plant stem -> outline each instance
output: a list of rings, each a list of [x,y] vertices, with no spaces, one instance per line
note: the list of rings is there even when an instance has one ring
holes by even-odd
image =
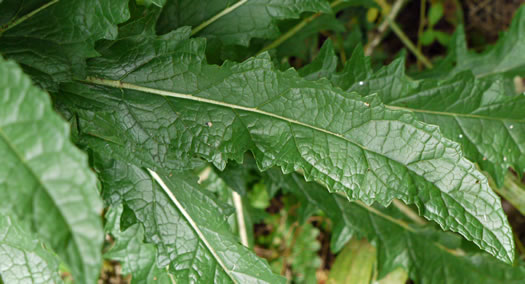
[[[409,207],[400,201],[396,199],[394,199],[393,202],[394,206],[395,206],[403,213],[413,221],[417,224],[422,225],[428,224],[427,223],[427,221],[422,218]]]
[[[516,208],[521,214],[525,215],[525,185],[523,185],[519,179],[510,172],[508,172],[505,177],[503,186],[500,188],[497,187],[494,182],[490,177],[489,180],[489,184],[493,190],[504,198]]]
[[[397,1],[393,4],[392,8],[387,16],[383,21],[378,28],[378,31],[375,36],[371,39],[369,43],[365,48],[365,54],[366,56],[370,56],[375,48],[376,47],[378,46],[382,39],[384,34],[389,26],[389,21],[388,23],[387,19],[395,19],[400,11],[402,6],[404,2],[404,0],[395,0]]]
[[[241,196],[236,192],[232,190],[232,197],[236,213],[239,233],[241,244],[245,246],[245,247],[249,247],[247,232],[246,225],[244,217],[244,213],[243,208]]]
[[[426,21],[426,1],[428,0],[421,0],[420,5],[420,20],[418,30],[418,34],[417,47],[418,51],[422,52],[421,51],[421,40],[420,40],[423,33],[424,26]],[[419,59],[417,62],[418,69],[421,69],[421,62]]]
[[[257,55],[269,50],[275,48],[294,35],[303,28],[309,23],[321,15],[321,13],[316,13],[304,19],[299,23],[285,33],[268,45],[264,47],[258,52],[257,51]]]
[[[353,202],[373,213],[385,219],[389,220],[389,221],[398,225],[411,232],[415,232],[416,231],[405,222],[401,220],[397,219],[385,214],[378,210],[372,207],[367,205],[361,201],[357,200]]]
[[[285,41],[289,39],[303,28],[309,23],[319,17],[322,13],[318,12],[304,19],[289,30],[284,34],[279,37],[271,43],[264,47],[259,51],[257,52],[257,56],[258,55],[264,52],[277,47]],[[341,3],[343,3],[343,0],[337,0],[333,2],[332,2],[330,6],[332,8],[333,8]]]
[[[226,8],[211,18],[202,23],[198,26],[192,29],[191,34],[192,36],[199,32],[220,18],[228,14],[247,2],[247,0],[240,0],[240,1],[231,6]]]
[[[20,24],[43,10],[56,3],[60,1],[58,0],[53,0],[36,9],[31,12],[4,25],[0,26],[0,36],[6,31]]]
[[[433,66],[431,62],[420,52],[412,42],[406,35],[402,30],[394,21],[387,18],[386,20],[389,21],[390,26],[392,30],[398,37],[409,50],[415,55],[417,59],[421,61],[425,67],[429,68],[429,69],[433,68]]]

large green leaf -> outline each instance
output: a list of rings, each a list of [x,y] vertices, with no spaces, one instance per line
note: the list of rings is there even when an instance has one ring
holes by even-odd
[[[16,225],[10,217],[0,215],[0,282],[7,283],[40,283],[44,284],[51,283],[62,283],[59,273],[59,261],[55,254],[45,248],[41,242],[31,239],[31,234]]]
[[[335,56],[330,44],[326,44],[319,56],[303,73],[304,75],[313,73],[331,77],[334,84],[348,91],[356,91],[362,94],[377,93],[387,108],[413,111],[419,120],[429,123],[439,125],[444,136],[461,144],[466,157],[475,162],[492,175],[500,186],[509,167],[513,168],[520,173],[525,171],[525,95],[512,96],[506,95],[503,79],[491,80],[476,79],[470,72],[462,72],[450,79],[441,80],[427,79],[415,81],[405,75],[405,59],[401,57],[376,72],[372,71],[369,60],[364,56],[362,48],[358,47],[354,52],[350,61],[341,73],[333,74],[333,69],[329,70],[322,65],[325,61],[331,62]]]
[[[380,206],[370,207],[356,203],[349,203],[345,198],[328,192],[320,185],[313,183],[306,183],[302,177],[297,174],[292,174],[286,177],[283,188],[295,194],[305,202],[314,204],[326,213],[333,223],[332,248],[339,250],[352,236],[365,237],[377,247],[379,279],[400,266],[409,272],[409,277],[417,283],[435,284],[442,283],[522,283],[525,276],[525,267],[522,262],[516,267],[505,264],[484,253],[477,250],[468,249],[457,235],[442,232],[429,226],[423,227],[408,224],[403,218],[403,214],[394,208],[386,209]]]
[[[57,83],[71,80],[74,72],[84,74],[85,58],[99,55],[94,48],[95,41],[101,39],[114,39],[117,34],[117,24],[125,21],[129,17],[128,0],[66,0],[31,1],[5,0],[0,3],[0,21],[9,22],[6,26],[0,27],[0,53],[6,57],[16,60],[33,79],[39,85],[48,88],[56,88]]]
[[[158,23],[158,29],[162,34],[183,26],[191,26],[196,27],[205,22],[211,20],[210,24],[196,34],[210,39],[218,38],[225,44],[236,44],[248,46],[251,38],[275,38],[280,34],[276,24],[277,19],[298,18],[302,12],[331,12],[329,4],[326,0],[216,0],[204,1],[182,0],[169,0],[164,8]]]
[[[123,218],[129,228],[125,228],[124,234],[130,230],[140,230],[137,225],[144,226],[145,241],[156,245],[158,253],[157,267],[169,267],[169,272],[172,272],[178,283],[282,283],[284,279],[272,273],[265,260],[260,259],[251,251],[239,243],[238,239],[230,230],[226,217],[234,212],[231,208],[219,202],[208,192],[199,188],[194,180],[182,174],[174,174],[170,177],[163,176],[153,179],[147,171],[127,163],[113,160],[103,160],[98,157],[96,164],[100,171],[100,177],[103,184],[103,193],[108,203],[113,205],[124,204]]]
[[[123,211],[123,207],[121,203],[118,206],[110,208],[106,214],[106,221],[105,230],[115,238],[115,242],[111,248],[103,255],[106,258],[119,261],[122,265],[122,275],[132,275],[131,283],[135,284],[150,283],[162,284],[164,283],[173,284],[176,282],[168,271],[161,269],[157,266],[157,251],[154,244],[143,243],[144,237],[144,227],[140,224],[135,224],[129,227],[125,231],[121,231],[121,219]]]
[[[86,155],[74,147],[69,138],[69,127],[53,110],[47,94],[31,84],[30,80],[14,62],[0,59],[0,124],[0,206],[0,210],[16,217],[34,231],[40,239],[44,240],[61,256],[65,259],[78,283],[94,283],[98,276],[101,263],[100,251],[103,239],[103,232],[100,217],[102,205],[97,192],[94,173],[88,168]]]
[[[60,98],[76,115],[80,132],[79,142],[114,157],[168,173],[195,156],[202,157],[222,170],[229,158],[240,161],[247,150],[253,151],[260,168],[264,170],[278,164],[286,173],[302,168],[307,179],[320,181],[333,191],[345,192],[350,199],[359,199],[369,203],[376,201],[387,206],[394,197],[417,206],[422,215],[440,224],[442,228],[458,232],[501,259],[511,263],[514,253],[511,232],[498,198],[490,189],[484,176],[462,154],[459,145],[443,137],[436,126],[420,123],[410,112],[385,108],[375,95],[364,97],[335,88],[326,80],[308,81],[300,78],[294,70],[279,72],[274,69],[266,53],[239,64],[228,62],[221,67],[205,64],[203,40],[186,40],[190,30],[185,28],[161,37],[130,37],[117,41],[98,58],[90,61],[90,76],[82,83],[65,85]],[[122,51],[130,46],[135,48],[123,55]]]

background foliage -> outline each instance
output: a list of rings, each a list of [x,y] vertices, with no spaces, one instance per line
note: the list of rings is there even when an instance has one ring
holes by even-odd
[[[525,167],[525,8],[520,1],[395,0],[223,0],[201,1],[171,0],[0,0],[0,279],[1,283],[522,283],[524,278],[525,187],[521,180]]]

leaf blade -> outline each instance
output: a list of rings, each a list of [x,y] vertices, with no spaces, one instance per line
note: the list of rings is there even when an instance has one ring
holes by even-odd
[[[410,224],[404,218],[403,214],[394,208],[386,208],[379,206],[370,206],[357,202],[348,203],[344,197],[329,193],[318,184],[307,182],[296,173],[285,176],[285,181],[281,182],[283,189],[296,195],[302,200],[318,206],[334,222],[331,249],[338,252],[351,237],[365,237],[376,247],[379,273],[379,280],[400,267],[407,271],[410,279],[416,282],[435,284],[444,282],[457,283],[520,283],[525,275],[525,265],[521,262],[515,267],[501,262],[486,254],[478,251],[463,250],[463,246],[460,239],[455,235],[442,232],[430,226],[421,227]],[[275,170],[274,174],[283,174]]]
[[[169,169],[178,170],[173,161],[181,162],[198,155],[222,169],[228,159],[241,161],[244,153],[249,150],[253,152],[261,170],[277,165],[287,172],[303,169],[307,179],[319,181],[334,191],[345,192],[350,199],[360,199],[370,204],[375,200],[387,206],[394,197],[418,206],[422,215],[437,222],[444,228],[458,232],[505,261],[512,262],[514,250],[510,230],[497,196],[489,188],[485,177],[463,156],[459,145],[443,137],[437,127],[422,123],[408,112],[388,109],[382,105],[377,96],[362,97],[333,88],[327,80],[311,81],[301,79],[293,69],[281,72],[274,69],[268,56],[264,54],[239,64],[228,62],[221,67],[206,64],[202,40],[183,40],[189,29],[182,29],[160,38],[140,36],[134,39],[128,38],[116,42],[112,47],[117,50],[133,42],[137,47],[129,57],[138,58],[147,54],[148,63],[130,66],[126,60],[109,55],[92,61],[92,75],[102,79],[87,79],[96,85],[74,84],[65,86],[63,96],[78,114],[83,143],[102,150],[109,141],[114,146],[105,153],[121,159],[133,161],[158,171]],[[473,204],[475,199],[491,205],[480,207]],[[170,66],[161,73],[158,66]],[[202,113],[207,115],[196,117],[194,113]]]
[[[11,283],[29,281],[32,283],[63,283],[59,273],[59,261],[58,257],[44,247],[39,241],[31,239],[30,234],[21,228],[8,216],[0,215],[0,281],[7,283]]]
[[[0,170],[1,204],[4,210],[9,212],[23,221],[32,224],[32,229],[64,258],[71,267],[75,276],[87,282],[93,282],[98,276],[103,233],[99,214],[103,208],[98,196],[95,183],[95,175],[87,167],[87,158],[69,140],[68,126],[52,109],[48,95],[32,85],[29,79],[14,62],[0,59],[0,72],[5,75],[0,80],[0,143],[0,151],[4,165]]]
[[[168,188],[169,194],[154,180],[148,171],[127,162],[111,160],[107,157],[95,155],[95,166],[100,172],[104,199],[112,206],[124,205],[124,212],[121,226],[123,230],[139,225],[144,227],[144,242],[155,245],[158,257],[156,267],[169,267],[169,271],[179,283],[206,283],[210,282],[229,283],[282,283],[285,279],[272,273],[266,261],[259,258],[250,250],[239,243],[238,236],[232,233],[227,216],[234,212],[231,208],[226,206],[205,190],[199,188],[191,173],[174,173],[170,176],[163,175],[162,180]],[[179,203],[179,208],[168,195],[173,195]],[[222,267],[226,267],[230,273],[229,277]],[[208,248],[214,249],[214,256]],[[221,261],[222,265],[217,262],[217,258]],[[200,233],[196,232],[195,227]]]
[[[251,38],[273,38],[280,35],[275,21],[290,18],[299,18],[301,12],[331,12],[328,2],[324,0],[276,1],[260,0],[221,1],[217,0],[201,2],[197,2],[185,0],[176,0],[166,3],[159,19],[159,24],[157,28],[160,33],[165,33],[183,26],[196,26],[199,31],[197,35],[212,39],[216,38],[228,45],[234,44],[248,46]],[[212,22],[200,29],[200,24],[210,20],[214,18]],[[177,12],[182,8],[186,12],[182,14]],[[221,15],[218,19],[214,19],[217,15]],[[227,13],[222,13],[227,10]]]

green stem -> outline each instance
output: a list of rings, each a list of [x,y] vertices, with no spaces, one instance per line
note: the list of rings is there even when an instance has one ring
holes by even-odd
[[[38,8],[27,14],[8,23],[4,25],[0,26],[0,36],[6,31],[20,24],[43,10],[56,3],[60,1],[58,0],[53,0],[49,2]]]
[[[420,20],[418,30],[417,50],[418,50],[420,53],[422,49],[421,40],[420,40],[423,33],[424,27],[426,20],[426,1],[428,0],[421,0],[420,9]],[[421,63],[418,59],[417,65],[419,70],[421,66]]]
[[[417,59],[421,61],[425,67],[429,68],[429,69],[433,68],[433,66],[431,62],[420,52],[412,42],[406,35],[398,25],[394,21],[387,18],[387,19],[392,30],[398,37],[409,50],[415,55]]]
[[[240,240],[241,240],[241,244],[246,247],[250,247],[249,246],[247,231],[244,215],[242,200],[240,195],[236,192],[232,190],[232,198],[236,213],[238,227]]]
[[[394,218],[372,207],[367,205],[361,201],[357,200],[353,202],[355,203],[369,211],[385,219],[389,220],[389,221],[398,225],[402,227],[408,231],[415,233],[416,231],[405,222],[401,220],[397,219]]]
[[[395,0],[397,1],[393,4],[391,9],[389,13],[378,27],[377,32],[372,38],[369,42],[365,48],[365,55],[370,57],[374,49],[378,46],[382,39],[389,25],[389,21],[386,19],[390,19],[394,20],[397,16],[401,9],[405,1],[403,0]]]
[[[231,6],[226,8],[219,13],[214,16],[193,29],[192,30],[191,34],[192,36],[196,34],[217,20],[222,17],[228,14],[247,2],[247,0],[240,0],[240,1]]]
[[[393,203],[395,207],[396,207],[404,214],[417,224],[422,225],[428,224],[426,220],[422,218],[409,207],[400,201],[394,198]]]
[[[508,172],[505,177],[503,186],[500,188],[497,187],[494,182],[490,177],[489,180],[489,184],[493,190],[504,198],[516,208],[521,214],[525,215],[525,185],[523,185],[519,179],[510,172]]]
[[[308,24],[320,16],[321,14],[322,13],[318,12],[304,19],[278,38],[268,45],[264,47],[258,52],[257,51],[257,55],[269,50],[277,47],[285,41],[292,37],[294,35],[298,32]],[[343,0],[337,0],[333,2],[329,5],[333,8],[341,3],[343,3]]]
[[[369,206],[358,200],[353,202],[357,204],[378,216],[383,218],[400,226],[408,231],[412,233],[417,233],[416,230],[403,221],[398,219],[396,219],[374,208]],[[448,248],[441,244],[437,242],[433,242],[434,245],[443,250],[447,252],[456,256],[463,256],[464,252],[460,249],[452,249]]]

